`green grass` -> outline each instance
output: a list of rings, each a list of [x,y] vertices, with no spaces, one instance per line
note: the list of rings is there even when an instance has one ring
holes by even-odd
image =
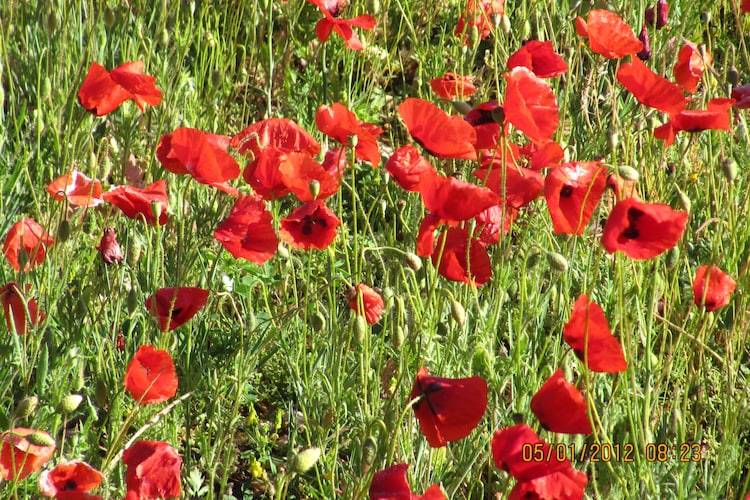
[[[750,200],[744,167],[748,162],[746,111],[733,110],[733,131],[681,134],[671,149],[653,137],[652,128],[665,118],[640,104],[615,80],[617,61],[606,61],[576,35],[573,20],[593,7],[615,9],[638,32],[646,2],[509,2],[510,31],[466,47],[452,34],[464,1],[361,0],[345,14],[371,13],[379,21],[372,33],[356,29],[367,50],[347,51],[335,33],[325,45],[314,37],[319,10],[304,1],[93,2],[5,2],[0,8],[0,214],[0,238],[22,217],[32,217],[54,234],[62,219],[70,220],[71,239],[54,244],[44,264],[25,274],[0,263],[0,283],[28,283],[48,318],[26,336],[0,335],[0,431],[16,425],[49,431],[59,442],[55,459],[83,459],[99,469],[139,428],[148,427],[142,437],[170,442],[183,458],[182,484],[185,498],[365,498],[373,473],[400,461],[409,463],[410,484],[417,493],[438,482],[449,498],[490,498],[510,491],[515,481],[494,467],[490,451],[492,432],[522,419],[549,442],[635,444],[634,463],[573,461],[589,475],[588,498],[739,498],[750,489],[748,379]],[[427,259],[418,271],[408,267],[403,252],[413,252],[423,207],[418,195],[405,193],[380,170],[361,164],[347,171],[339,193],[327,202],[342,221],[339,237],[328,250],[304,252],[286,248],[263,266],[232,258],[212,236],[216,225],[228,215],[232,198],[163,169],[154,155],[160,137],[183,125],[230,135],[267,116],[291,117],[325,144],[313,121],[318,106],[340,101],[362,118],[385,128],[380,145],[384,156],[410,139],[395,110],[408,95],[434,100],[428,80],[449,71],[476,75],[476,103],[503,96],[505,60],[528,38],[550,39],[566,60],[570,72],[550,81],[561,108],[557,139],[571,161],[602,159],[613,170],[625,164],[640,171],[639,191],[644,200],[681,207],[680,192],[691,201],[689,225],[675,251],[643,262],[605,253],[597,229],[608,215],[612,197],[605,196],[584,236],[554,235],[543,199],[521,214],[511,234],[490,250],[494,277],[477,289],[441,278]],[[710,98],[728,96],[727,71],[734,66],[742,79],[750,70],[746,38],[750,22],[725,2],[672,1],[668,29],[651,32],[652,68],[669,77],[683,39],[706,44],[714,56],[713,72],[707,72],[692,103],[701,109]],[[478,428],[462,441],[431,451],[407,403],[418,367],[444,377],[483,376],[490,387],[489,407]],[[125,218],[114,207],[68,211],[43,190],[48,183],[74,167],[110,186],[123,184],[136,166],[146,182],[167,178],[171,222],[158,228]],[[75,98],[91,61],[109,68],[140,59],[163,92],[164,102],[142,114],[131,101],[106,117],[91,117]],[[618,375],[589,373],[562,340],[562,330],[580,293],[588,293],[603,309],[626,354],[629,370]],[[542,431],[528,405],[532,396],[558,366],[581,387],[595,416],[595,434],[584,438]],[[123,387],[124,370],[138,347],[147,342],[168,350],[176,362],[183,399],[164,414],[166,404],[138,407]],[[159,287],[198,286],[212,291],[208,304],[196,317],[170,334],[162,334],[142,302]],[[691,286],[696,267],[709,262],[719,266],[739,283],[729,307],[706,314],[693,305]],[[347,288],[359,282],[373,284],[386,298],[386,312],[358,343],[353,340],[354,317],[347,304]],[[701,442],[703,458],[695,463],[647,461],[646,443],[678,444]],[[127,263],[106,268],[95,249],[105,226],[116,227]],[[309,472],[293,475],[286,464],[298,451],[320,446],[323,456]],[[124,467],[115,461],[97,493],[112,499],[124,495]],[[28,480],[0,484],[1,497],[33,498],[37,493],[35,475]],[[19,422],[12,417],[18,401],[33,394],[41,400],[37,412]],[[435,167],[468,179],[474,163],[434,159]],[[66,418],[54,409],[71,392],[85,396],[80,408]],[[560,252],[571,266],[562,275],[548,267],[545,253]],[[738,178],[729,183],[719,166],[726,157],[740,165]],[[297,203],[286,198],[270,206],[276,222]],[[450,312],[456,302],[466,310],[461,323]],[[118,331],[125,337],[124,353],[115,348]]]

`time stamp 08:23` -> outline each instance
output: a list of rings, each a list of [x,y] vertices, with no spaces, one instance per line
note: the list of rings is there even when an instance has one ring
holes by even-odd
[[[522,461],[527,462],[537,462],[564,461],[572,459],[582,462],[586,460],[593,462],[634,462],[636,457],[634,444],[585,443],[581,445],[558,443],[523,443],[522,448]],[[648,462],[669,462],[673,461],[686,462],[698,462],[702,460],[702,454],[704,450],[701,443],[683,443],[676,445],[671,445],[664,443],[647,443],[645,447],[643,458]]]

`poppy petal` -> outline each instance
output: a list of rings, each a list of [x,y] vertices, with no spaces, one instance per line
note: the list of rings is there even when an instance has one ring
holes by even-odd
[[[27,271],[42,263],[45,259],[47,248],[54,244],[54,239],[48,235],[45,229],[35,221],[31,219],[25,218],[12,226],[5,239],[2,251],[5,256],[13,268],[17,271],[21,270],[21,261],[26,261],[22,268]]]
[[[45,463],[51,459],[56,448],[55,444],[46,446],[33,444],[26,437],[36,433],[42,434],[49,442],[55,443],[54,439],[46,432],[27,428],[17,427],[0,434],[0,476],[5,480],[20,481],[41,468]]]
[[[633,94],[640,103],[674,116],[684,109],[688,101],[683,94],[679,86],[656,74],[637,58],[633,58],[631,62],[622,64],[619,68],[616,75],[619,82]]]
[[[441,78],[434,78],[430,80],[430,86],[435,93],[440,97],[444,99],[453,100],[460,99],[465,100],[477,91],[476,87],[472,83],[473,77],[456,74],[451,72],[447,72]]]
[[[181,494],[180,480],[182,465],[182,460],[178,453],[168,444],[164,442],[140,440],[135,443],[123,452],[122,461],[127,467],[125,476],[128,494],[137,499],[168,498],[179,498]]]
[[[501,202],[500,197],[489,189],[461,180],[451,177],[446,177],[439,175],[434,175],[423,179],[419,186],[425,208],[443,220],[454,221],[460,221],[470,219],[482,211]],[[462,203],[455,203],[455,200],[462,200]]]
[[[497,468],[506,472],[520,481],[526,481],[550,475],[571,468],[569,459],[559,460],[549,451],[549,444],[539,437],[528,425],[522,423],[513,426],[497,430],[493,436],[491,444],[493,459]],[[543,450],[542,460],[525,460],[524,456],[528,457],[528,452],[524,455],[524,447],[530,447]]]
[[[575,386],[564,379],[562,370],[558,369],[544,384],[531,399],[530,405],[531,409],[545,429],[552,432],[571,434],[591,434],[592,428],[587,412],[587,405],[585,399]]]
[[[349,307],[359,315],[364,317],[371,326],[379,321],[384,309],[384,301],[380,294],[366,284],[359,283],[349,292]]]
[[[559,120],[557,100],[550,86],[525,67],[514,67],[509,74],[504,75],[507,82],[506,97],[503,107],[506,119],[534,142],[543,142],[551,139],[555,134]]]
[[[176,288],[161,288],[145,301],[145,306],[159,322],[159,326],[162,331],[170,331],[184,324],[188,321],[204,307],[210,294],[208,290],[192,287],[180,287]]]
[[[539,78],[550,78],[564,73],[568,71],[568,67],[563,58],[555,52],[551,41],[545,41],[531,40],[525,44],[517,51],[509,57],[506,65],[509,70],[521,66],[528,68]]]
[[[439,274],[452,281],[457,281],[476,286],[480,286],[490,280],[492,275],[492,268],[490,259],[484,246],[475,238],[470,239],[467,231],[460,228],[450,228],[437,240],[436,249],[432,254],[433,265],[437,265]]]
[[[477,156],[475,148],[476,134],[473,128],[462,117],[448,115],[438,107],[431,102],[416,98],[408,98],[398,106],[398,111],[410,134],[419,144],[436,157],[476,160]]]
[[[159,180],[147,186],[142,189],[129,185],[114,187],[101,196],[104,200],[114,205],[124,213],[128,218],[139,220],[144,220],[150,225],[163,225],[167,223],[169,217],[167,213],[168,205],[168,196],[166,190],[166,180]],[[160,207],[160,214],[158,220],[154,215],[152,205],[158,203]]]
[[[587,22],[583,23],[576,20],[576,28],[579,33],[585,32],[584,36],[588,37],[590,47],[593,52],[600,54],[609,59],[621,58],[627,55],[634,55],[642,50],[643,44],[635,35],[631,27],[619,16],[613,12],[600,9],[596,9],[589,12]]]
[[[572,162],[555,167],[546,177],[544,185],[545,197],[555,233],[581,235],[589,221],[606,188],[606,168],[602,166],[601,162]]]
[[[698,266],[693,283],[693,287],[694,303],[700,307],[704,307],[707,312],[716,310],[729,304],[731,296],[735,289],[736,283],[733,278],[725,273],[716,266],[706,265]]]
[[[327,248],[335,239],[340,222],[332,210],[327,207],[322,200],[313,200],[296,209],[287,217],[280,222],[279,236],[291,246],[305,250],[312,248],[319,250]]]
[[[272,222],[272,215],[267,210],[263,201],[253,195],[244,195],[237,199],[228,218],[221,222],[214,232],[214,237],[236,258],[242,258],[261,265],[273,256],[278,248],[278,239],[275,233]]]
[[[51,182],[46,188],[47,192],[57,201],[67,200],[70,205],[82,207],[94,207],[103,204],[101,183],[97,180],[93,180],[77,170],[73,170]]]
[[[593,302],[589,302],[589,297],[585,294],[579,296],[574,305],[570,319],[563,329],[563,337],[565,342],[570,345],[576,355],[591,371],[613,373],[625,371],[627,367],[622,348],[618,341],[612,334],[603,311],[599,305]]]

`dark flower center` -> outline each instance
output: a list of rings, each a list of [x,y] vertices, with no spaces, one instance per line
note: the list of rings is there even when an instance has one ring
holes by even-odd
[[[639,230],[635,226],[636,222],[645,214],[642,210],[635,208],[629,208],[627,214],[629,225],[622,233],[623,237],[630,239],[634,239],[638,238],[640,234]]]
[[[66,480],[62,488],[61,487],[62,491],[76,491],[78,488],[77,482],[73,479],[72,478]]]
[[[327,223],[325,219],[319,218],[315,218],[312,216],[308,215],[303,218],[302,223],[302,233],[305,235],[311,235],[316,224],[323,228],[327,228]]]
[[[629,226],[622,234],[625,238],[630,239],[635,239],[639,237],[639,231],[633,226]]]
[[[564,198],[569,198],[573,193],[573,187],[569,185],[565,185],[560,191],[560,196]]]
[[[627,214],[628,221],[631,225],[632,224],[634,223],[644,215],[644,213],[642,210],[635,208],[629,208]]]

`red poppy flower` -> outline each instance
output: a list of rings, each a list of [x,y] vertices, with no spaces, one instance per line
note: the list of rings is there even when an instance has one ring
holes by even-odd
[[[523,500],[531,498],[538,499],[551,499],[582,500],[584,497],[584,493],[588,480],[586,473],[575,469],[571,466],[561,471],[553,473],[526,481],[518,481],[508,497],[508,500]]]
[[[433,254],[435,246],[435,231],[441,226],[441,218],[435,215],[428,213],[421,221],[416,241],[416,254],[421,257],[428,257]]]
[[[601,162],[571,162],[556,167],[545,177],[545,197],[554,228],[555,234],[571,234],[578,235],[582,234],[603,194],[606,187],[607,173]]]
[[[706,49],[703,56],[695,44],[688,42],[680,50],[678,54],[678,61],[673,69],[675,81],[687,92],[694,93],[697,91],[697,86],[706,67],[711,65],[712,61],[712,56]]]
[[[746,14],[750,13],[750,0],[742,0],[740,7],[740,12],[744,14]]]
[[[465,11],[460,17],[458,21],[455,33],[456,36],[464,35],[464,40],[467,45],[469,42],[469,34],[475,26],[481,39],[487,38],[491,33],[494,27],[493,19],[493,15],[500,16],[505,15],[505,0],[467,0],[467,5]]]
[[[666,146],[671,146],[674,142],[676,133],[680,131],[697,132],[710,129],[715,130],[730,130],[731,118],[730,120],[729,109],[735,104],[735,100],[730,98],[718,98],[710,100],[706,110],[683,110],[679,114],[672,116],[670,121],[659,127],[654,130],[654,136],[665,141]]]
[[[460,221],[470,219],[482,211],[501,202],[500,197],[487,188],[451,177],[446,177],[439,175],[433,175],[423,179],[419,186],[425,208],[444,221]],[[461,200],[461,203],[456,203],[456,200]]]
[[[201,288],[187,287],[180,287],[176,288],[161,288],[145,301],[145,306],[159,322],[159,328],[163,331],[171,331],[184,324],[199,312],[207,302],[210,292]]]
[[[688,101],[683,94],[679,86],[652,71],[637,58],[633,58],[631,62],[622,64],[617,71],[617,80],[632,93],[638,101],[645,105],[675,116],[684,109]]]
[[[139,220],[144,220],[151,225],[163,225],[167,223],[169,218],[167,213],[168,203],[168,196],[166,190],[166,180],[159,180],[149,185],[142,189],[129,185],[114,187],[107,192],[103,194],[103,199],[119,208],[128,218]],[[154,211],[151,205],[159,203],[160,209],[160,214],[158,220],[154,215]]]
[[[337,234],[337,229],[340,223],[334,212],[328,208],[322,200],[314,200],[303,205],[296,209],[287,217],[280,222],[279,234],[283,240],[293,247],[305,250],[312,248],[319,250],[326,248],[333,242]]]
[[[3,253],[6,257],[13,268],[17,271],[21,270],[21,264],[19,259],[27,261],[22,270],[27,271],[42,263],[45,259],[47,247],[54,245],[54,239],[48,235],[44,228],[32,219],[25,218],[12,226],[5,239],[3,247]]]
[[[564,158],[564,152],[557,142],[552,140],[540,143],[530,142],[519,148],[519,158],[527,158],[528,162],[527,167],[536,171],[554,166],[560,164]]]
[[[95,62],[92,63],[79,91],[78,96],[79,103],[86,109],[97,116],[103,116],[115,110],[125,101],[133,99],[143,112],[145,103],[153,106],[158,105],[162,99],[162,93],[156,86],[154,77],[142,74],[143,68],[142,61],[125,63],[109,72],[102,66]]]
[[[545,142],[554,136],[559,120],[557,100],[550,86],[525,67],[516,67],[504,75],[507,82],[506,97],[503,107],[506,119],[534,142]]]
[[[318,129],[325,134],[348,146],[351,136],[357,136],[355,152],[357,158],[370,163],[374,168],[380,164],[380,155],[377,143],[377,136],[382,134],[383,130],[377,126],[359,121],[354,113],[341,103],[335,103],[331,106],[323,105],[318,108],[315,119]]]
[[[364,47],[356,34],[351,27],[354,26],[367,30],[373,29],[376,23],[376,19],[372,16],[367,14],[357,16],[348,20],[336,18],[326,4],[324,0],[306,0],[319,7],[325,17],[316,24],[316,35],[321,42],[325,42],[329,39],[331,31],[336,32],[345,42],[345,47],[354,50],[362,50]],[[334,13],[339,13],[337,9]]]
[[[443,447],[449,442],[457,441],[469,435],[478,425],[486,410],[488,399],[488,387],[486,381],[478,376],[467,378],[446,378],[429,375],[427,368],[423,367],[418,371],[410,398],[420,398],[413,407],[421,429],[431,447]]]
[[[476,92],[476,87],[471,83],[474,77],[457,74],[451,72],[447,72],[441,78],[435,78],[430,80],[430,85],[433,91],[440,97],[447,100],[466,99]]]
[[[528,425],[522,423],[514,426],[497,430],[493,436],[491,444],[493,459],[497,468],[506,472],[520,481],[527,481],[545,476],[571,468],[569,459],[559,460],[549,451],[549,444],[539,437]],[[530,445],[544,452],[541,460],[525,460],[523,452],[524,445]]]
[[[517,217],[518,213],[518,209],[510,206],[496,205],[483,211],[475,217],[477,227],[480,231],[478,237],[478,242],[485,247],[500,242],[500,234],[508,234],[513,223]]]
[[[637,200],[640,200],[636,187],[637,181],[627,180],[614,172],[607,177],[607,187],[611,189],[614,193],[616,202],[627,198],[633,198]]]
[[[97,206],[103,202],[102,195],[102,188],[101,183],[97,180],[92,180],[79,171],[73,170],[73,171],[58,178],[51,182],[46,188],[47,192],[57,201],[67,200],[70,205],[82,207],[93,207]]]
[[[450,158],[476,160],[477,156],[474,146],[477,138],[474,129],[461,117],[448,115],[438,107],[431,102],[415,98],[408,98],[398,106],[398,112],[412,137],[423,147],[432,154],[440,158]]]
[[[348,164],[346,148],[340,147],[325,152],[324,158],[321,164],[324,169],[332,176],[338,180],[342,177]]]
[[[571,347],[576,355],[591,371],[613,373],[625,371],[627,367],[622,348],[617,340],[612,334],[603,311],[599,305],[593,302],[589,302],[589,297],[585,294],[579,296],[574,305],[570,319],[563,329],[563,338]]]
[[[460,228],[450,228],[440,237],[432,254],[432,264],[438,266],[438,273],[449,280],[480,286],[489,281],[492,275],[492,268],[490,259],[484,246],[476,239],[470,239],[467,230]]]
[[[209,134],[193,128],[182,127],[169,134],[162,136],[156,151],[157,158],[164,167],[171,172],[179,175],[190,174],[197,182],[213,186],[233,196],[237,196],[237,190],[229,185],[227,181],[237,178],[240,173],[240,168],[236,161],[227,151],[230,139],[228,136]]]
[[[573,384],[565,381],[562,370],[558,369],[544,384],[531,399],[530,407],[539,420],[544,429],[553,432],[571,434],[591,434],[592,428],[587,412],[587,405],[584,397]]]
[[[264,263],[274,255],[278,247],[278,238],[275,233],[272,222],[272,216],[267,210],[263,201],[256,197],[249,195],[238,197],[233,207],[229,217],[223,221],[214,232],[214,237],[236,258],[243,258],[260,265]]]
[[[706,311],[710,312],[725,306],[729,304],[730,298],[736,287],[736,283],[733,278],[725,273],[716,266],[702,265],[696,271],[693,287],[694,303],[699,307],[704,306]]]
[[[733,88],[731,96],[736,102],[734,107],[738,109],[743,109],[750,108],[750,84],[746,84],[738,87]]]
[[[89,491],[99,486],[103,479],[102,474],[87,463],[79,460],[60,463],[52,469],[45,471],[40,475],[38,483],[40,493],[48,497],[53,497],[59,500],[101,500],[101,496],[88,494]]]
[[[100,242],[100,245],[95,248],[99,251],[103,261],[107,264],[119,263],[123,261],[124,258],[119,244],[116,238],[116,232],[114,228],[110,227],[106,227]]]
[[[511,70],[516,67],[522,66],[528,68],[539,78],[549,78],[557,76],[568,71],[568,67],[563,58],[555,52],[551,41],[544,42],[536,40],[531,40],[525,44],[517,51],[508,58],[507,64],[507,68]]]
[[[576,18],[576,30],[580,36],[588,38],[590,47],[593,52],[600,54],[609,59],[621,58],[627,55],[634,55],[643,49],[642,43],[635,35],[629,25],[614,12],[600,9],[589,11],[588,22],[579,17]]]
[[[364,316],[367,322],[372,325],[378,322],[383,312],[384,306],[384,302],[381,296],[372,288],[365,284],[359,284],[350,290],[348,295],[349,307],[359,315]]]
[[[38,305],[35,299],[26,299],[25,295],[17,283],[9,283],[0,288],[0,301],[3,306],[6,324],[9,332],[14,332],[19,335],[25,335],[28,331],[29,325],[38,326],[45,318],[45,314],[38,310]],[[30,286],[31,285],[27,285],[27,292]]]
[[[428,160],[421,156],[419,152],[414,146],[409,144],[397,148],[385,164],[385,168],[393,179],[402,189],[412,192],[419,192],[421,183],[424,179],[436,174],[435,170]]]
[[[498,139],[501,132],[501,125],[494,119],[500,111],[504,117],[503,107],[499,105],[497,100],[492,100],[477,105],[464,115],[464,120],[470,124],[474,130],[476,135],[476,142],[474,146],[476,151],[483,150],[490,150],[485,153],[494,156],[501,156],[501,151],[499,151]],[[507,132],[508,128],[507,124],[504,124],[505,132]]]
[[[53,456],[56,446],[52,437],[47,432],[26,428],[16,427],[9,431],[3,432],[0,436],[1,447],[0,452],[0,475],[4,480],[20,481],[39,469]],[[46,446],[31,443],[26,437],[35,433],[40,435],[53,444]]]
[[[643,203],[633,198],[626,198],[615,205],[603,229],[602,243],[609,254],[619,250],[634,259],[648,259],[656,256],[675,246],[681,237],[686,225],[688,217],[687,213],[673,210],[668,205]]]
[[[163,402],[173,397],[176,393],[178,385],[178,379],[176,375],[175,366],[169,353],[163,350],[156,350],[152,345],[142,345],[138,350],[127,368],[125,378],[125,388],[139,404],[154,404]]]
[[[132,446],[124,451],[122,461],[127,466],[126,475],[127,493],[131,496],[125,498],[144,499],[179,498],[181,494],[180,479],[182,460],[178,453],[167,443],[155,441],[138,441]]]
[[[445,500],[445,496],[439,486],[433,485],[421,496],[416,495],[411,492],[406,476],[406,472],[408,468],[408,464],[397,464],[376,473],[373,477],[369,490],[369,496],[370,500]]]
[[[508,206],[517,209],[524,207],[537,198],[542,192],[544,188],[544,178],[539,172],[522,167],[508,166],[505,170],[505,179],[503,179],[503,171],[500,159],[490,164],[491,168],[485,168],[474,171],[473,175],[484,182],[486,186],[503,198]],[[505,192],[502,191],[504,182]]]
[[[332,175],[319,163],[304,153],[284,153],[280,158],[279,172],[283,183],[301,202],[307,202],[316,199],[325,199],[336,193],[339,187],[338,177]],[[311,190],[311,184],[314,180],[317,184],[316,193]]]

